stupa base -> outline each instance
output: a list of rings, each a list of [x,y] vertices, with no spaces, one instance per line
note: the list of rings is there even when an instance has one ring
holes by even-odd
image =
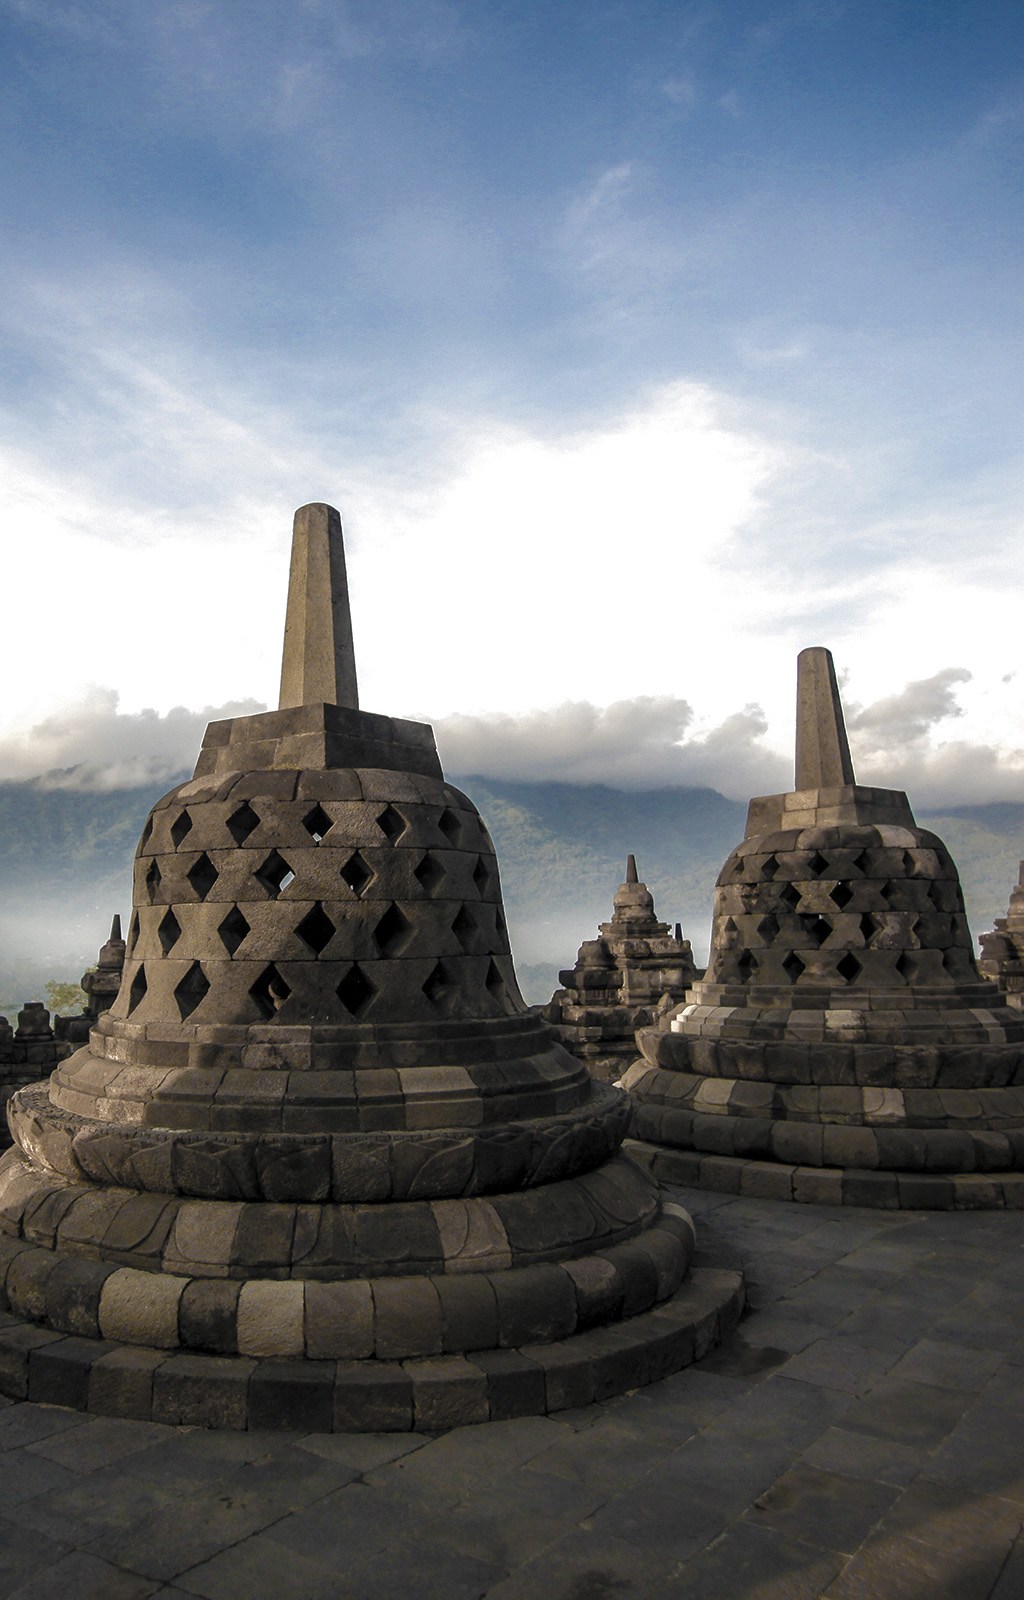
[[[552,1412],[583,1405],[656,1382],[700,1359],[737,1324],[744,1304],[743,1275],[733,1271],[695,1267],[675,1295],[652,1310],[609,1326],[546,1344],[390,1362],[252,1358],[176,1352],[62,1334],[9,1314],[0,1314],[0,1391],[11,1398],[64,1406],[98,1415],[220,1429],[280,1429],[308,1432],[427,1431]]]
[[[936,1210],[1024,1209],[1024,1172],[935,1173],[873,1170],[868,1168],[803,1166],[665,1147],[637,1140],[626,1140],[622,1150],[660,1182],[761,1199],[776,1199],[815,1204],[844,1205],[889,1209]]]

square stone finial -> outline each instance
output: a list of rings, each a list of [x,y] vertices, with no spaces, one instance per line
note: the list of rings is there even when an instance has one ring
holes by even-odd
[[[358,710],[358,694],[342,530],[339,512],[327,504],[315,503],[301,507],[295,512],[284,640],[279,709],[324,703]]]
[[[795,775],[795,791],[840,787],[856,783],[832,656],[828,648],[810,647],[799,653],[798,664]]]

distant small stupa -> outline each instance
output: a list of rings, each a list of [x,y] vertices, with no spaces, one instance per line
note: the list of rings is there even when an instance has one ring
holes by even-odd
[[[938,836],[917,827],[905,793],[856,784],[831,655],[817,647],[799,655],[795,791],[751,800],[745,838],[728,858],[717,880],[710,965],[681,1008],[637,1038],[644,1057],[622,1079],[634,1097],[635,1153],[666,1179],[754,1195],[891,1207],[1024,1206],[1024,1016],[977,970],[956,867]]]
[[[574,967],[558,974],[562,985],[542,1012],[564,1043],[599,1081],[614,1082],[636,1057],[635,1036],[637,1029],[654,1023],[658,1011],[670,1009],[681,1001],[699,973],[693,962],[690,942],[683,939],[679,923],[672,934],[668,925],[657,920],[652,892],[638,878],[635,855],[628,855],[625,876],[614,897],[612,919],[599,925],[598,938],[581,943]]]

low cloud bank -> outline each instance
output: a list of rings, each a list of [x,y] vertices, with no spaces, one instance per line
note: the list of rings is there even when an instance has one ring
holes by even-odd
[[[120,712],[117,691],[93,685],[80,699],[63,707],[25,731],[11,733],[0,739],[0,779],[7,781],[34,781],[42,788],[99,792],[169,783],[193,769],[207,722],[266,709],[256,701],[239,701],[193,711],[180,706],[161,714],[149,708],[133,713]]]
[[[711,787],[735,800],[786,789],[792,784],[792,756],[767,740],[768,722],[759,704],[748,704],[709,728],[700,726],[690,702],[674,696],[639,696],[600,706],[584,699],[518,713],[453,714],[434,723],[443,765],[452,773],[518,781],[602,784],[627,791],[668,787]],[[180,706],[162,714],[150,709],[125,714],[113,689],[95,686],[77,701],[59,709],[29,729],[0,738],[0,781],[33,781],[41,787],[97,792],[169,783],[192,770],[207,721],[265,710],[258,701],[239,701],[193,711]],[[973,677],[964,667],[949,667],[866,706],[850,698],[845,709],[856,771],[860,782],[907,789],[913,803],[923,806],[1024,800],[1024,751],[981,741],[942,738],[942,725],[966,716],[956,692]]]

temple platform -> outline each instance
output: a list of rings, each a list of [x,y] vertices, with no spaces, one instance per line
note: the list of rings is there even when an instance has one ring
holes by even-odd
[[[52,1596],[234,1600],[362,1600],[404,1591],[445,1600],[607,1600],[878,1600],[1018,1600],[1024,1590],[1024,1213],[837,1209],[679,1188],[671,1192],[698,1222],[696,1269],[745,1271],[749,1305],[742,1321],[717,1351],[656,1385],[587,1407],[431,1433],[220,1432],[98,1417],[38,1402],[0,1402],[0,1587],[13,1600]]]

